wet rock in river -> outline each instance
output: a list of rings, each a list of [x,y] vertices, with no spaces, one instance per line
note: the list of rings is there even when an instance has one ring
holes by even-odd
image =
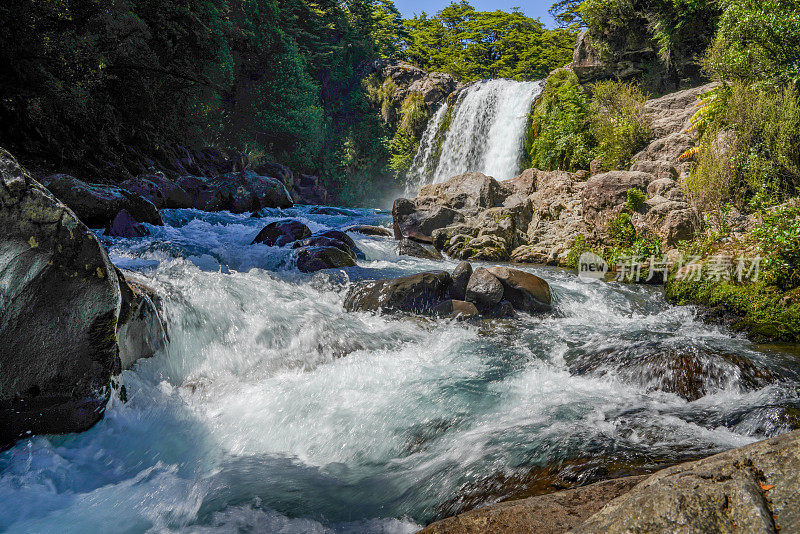
[[[466,261],[462,261],[457,265],[452,274],[453,282],[453,288],[452,292],[455,299],[464,300],[466,299],[466,291],[468,283],[473,271],[472,265]]]
[[[460,300],[445,300],[432,309],[432,314],[438,317],[447,318],[456,318],[465,319],[477,316],[480,313],[473,303]]]
[[[116,273],[104,249],[95,236],[76,214],[38,183],[5,150],[0,150],[0,258],[0,388],[0,448],[27,434],[74,432],[86,430],[101,418],[110,393],[109,383],[111,376],[119,371],[115,330],[120,300],[120,292]],[[63,178],[64,183],[73,183],[69,178]]]
[[[478,268],[472,274],[469,279],[466,289],[466,300],[475,303],[482,310],[490,309],[498,305],[503,299],[504,289],[500,281],[485,268]]]
[[[129,238],[142,237],[149,235],[149,231],[141,224],[136,221],[127,211],[123,209],[117,215],[111,224],[106,227],[104,234],[108,236]]]
[[[443,301],[449,300],[451,295],[452,279],[449,273],[442,271],[431,271],[398,278],[359,283],[352,287],[345,298],[344,306],[347,311],[375,311],[379,310],[408,312],[413,313],[428,313]]]
[[[298,249],[297,256],[297,268],[302,272],[308,273],[326,269],[348,267],[356,265],[355,259],[349,252],[337,246],[309,246]]]
[[[491,274],[500,281],[504,290],[504,298],[510,302],[516,310],[532,313],[550,311],[552,307],[552,299],[549,285],[544,280],[537,276],[527,272],[502,266],[495,266],[488,269]]]
[[[387,228],[381,226],[365,225],[355,225],[347,227],[343,230],[349,232],[353,232],[358,233],[363,235],[381,237],[392,237],[393,234],[392,231]]]
[[[407,238],[403,238],[398,243],[398,254],[432,260],[439,260],[443,259],[442,255],[433,247],[430,245],[424,245],[411,240]]]
[[[311,230],[304,224],[297,220],[287,219],[288,220],[275,221],[265,226],[257,235],[251,244],[261,243],[270,246],[284,246],[300,239],[309,238],[312,234]]]
[[[58,174],[46,178],[47,189],[62,202],[68,206],[83,223],[92,228],[103,228],[110,225],[119,212],[124,209],[137,221],[154,225],[163,225],[162,219],[155,205],[144,198],[120,187],[104,184],[94,184],[86,183],[71,176],[62,174]]]

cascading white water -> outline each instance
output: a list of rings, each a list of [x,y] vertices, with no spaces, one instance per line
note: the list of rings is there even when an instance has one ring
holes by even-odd
[[[542,89],[542,82],[519,82],[502,79],[480,81],[465,89],[459,97],[452,111],[452,120],[446,132],[440,132],[442,122],[447,110],[441,110],[429,123],[411,169],[408,174],[409,189],[415,189],[427,183],[439,183],[459,174],[472,171],[482,172],[499,180],[511,178],[518,173],[523,151],[525,129],[532,104]],[[437,135],[444,135],[443,139],[437,139]]]
[[[436,137],[449,110],[449,106],[445,101],[430,120],[423,135],[418,149],[406,179],[407,192],[412,193],[416,192],[426,181],[431,165],[435,163]]]
[[[668,463],[709,454],[789,430],[796,399],[800,368],[794,355],[755,346],[695,320],[692,308],[670,308],[657,288],[584,282],[569,271],[520,266],[547,279],[556,298],[557,314],[471,322],[346,312],[342,305],[349,282],[455,267],[455,262],[397,256],[394,239],[351,235],[367,258],[344,270],[304,275],[291,266],[292,248],[250,244],[267,222],[291,216],[317,231],[359,224],[391,224],[390,215],[374,210],[335,210],[318,213],[312,206],[270,211],[268,217],[162,209],[165,226],[148,226],[151,235],[135,239],[100,237],[117,267],[137,271],[162,297],[171,340],[165,349],[122,373],[128,401],[113,397],[102,420],[88,432],[63,436],[35,436],[0,454],[0,533],[50,532],[87,533],[108,531],[198,533],[241,532],[410,534],[437,517],[460,511],[462,496],[483,503],[505,496],[505,489],[492,489],[498,480],[526,479],[530,470],[544,467],[588,483],[597,467]],[[697,360],[703,396],[689,403],[670,384],[682,381],[670,361]],[[746,361],[784,379],[770,384],[744,377],[736,361]]]

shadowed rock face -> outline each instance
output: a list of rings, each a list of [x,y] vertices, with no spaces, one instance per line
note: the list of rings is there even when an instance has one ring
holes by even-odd
[[[94,235],[71,210],[30,177],[7,152],[0,150],[0,247],[0,395],[0,444],[8,444],[29,433],[55,433],[85,430],[99,420],[109,395],[109,378],[120,369],[115,331],[120,303],[120,292],[116,273],[104,250]]]
[[[164,225],[156,206],[149,201],[138,195],[116,186],[101,184],[89,184],[67,175],[54,175],[47,178],[47,189],[62,202],[72,210],[81,222],[92,228],[103,228],[110,224],[121,210],[126,210],[136,221],[156,225]]]
[[[284,220],[271,222],[261,230],[253,240],[252,244],[260,243],[270,246],[284,246],[297,240],[306,238],[311,236],[311,232],[309,228],[301,222],[294,220]]]
[[[299,249],[297,256],[297,267],[302,272],[314,272],[325,269],[347,267],[356,265],[354,257],[347,251],[343,250],[338,246],[307,246]]]

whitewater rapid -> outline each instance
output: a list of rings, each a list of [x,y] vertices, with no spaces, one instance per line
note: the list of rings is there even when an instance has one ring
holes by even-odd
[[[571,271],[527,267],[550,282],[557,302],[554,314],[474,323],[343,312],[342,303],[347,286],[354,281],[456,266],[452,261],[437,262],[397,256],[392,239],[350,234],[367,257],[357,267],[309,275],[295,270],[290,249],[249,244],[258,231],[271,220],[295,216],[315,230],[358,224],[390,224],[390,215],[374,210],[324,210],[302,207],[273,211],[263,218],[188,210],[164,210],[165,227],[148,227],[153,235],[143,239],[103,239],[116,265],[139,273],[163,298],[171,342],[165,350],[122,374],[128,402],[113,397],[102,421],[84,434],[33,437],[0,454],[0,531],[17,532],[180,532],[413,532],[431,520],[460,510],[459,494],[487,503],[502,497],[502,491],[475,492],[475,488],[491,488],[494,481],[591,457],[599,465],[633,464],[646,470],[660,464],[710,454],[788,430],[775,409],[798,404],[796,380],[782,380],[756,389],[744,387],[736,370],[714,355],[735,354],[796,378],[796,359],[780,350],[757,347],[720,329],[696,322],[692,308],[668,307],[658,288],[582,282]],[[615,371],[578,374],[569,365],[578,357],[623,347],[643,354],[678,349],[707,354],[708,364],[722,377],[707,395],[692,402]],[[578,472],[576,484],[595,477],[592,470]]]

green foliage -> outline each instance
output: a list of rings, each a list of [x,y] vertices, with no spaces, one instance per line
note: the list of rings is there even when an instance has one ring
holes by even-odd
[[[526,151],[529,155],[529,163],[533,167],[545,170],[562,169],[572,171],[580,169],[588,169],[590,163],[595,156],[596,141],[589,126],[591,112],[589,98],[578,83],[576,76],[572,71],[564,69],[555,72],[548,78],[546,87],[541,97],[535,106],[531,121],[531,125],[526,141]]]
[[[764,215],[762,224],[754,232],[760,243],[763,256],[762,268],[766,282],[785,290],[800,286],[800,206],[782,206]]]
[[[601,161],[603,170],[621,169],[629,166],[631,157],[644,146],[649,136],[649,130],[644,113],[644,106],[647,96],[639,87],[633,84],[613,81],[598,82],[592,86],[591,127],[593,137],[599,141],[596,152]]]
[[[643,206],[646,199],[646,193],[637,187],[629,188],[626,194],[626,199],[625,208],[631,211],[636,212],[640,210]]]
[[[795,0],[721,0],[722,13],[716,37],[704,61],[705,68],[720,80],[765,83],[777,86],[788,83],[800,84],[800,4]]]
[[[781,290],[762,281],[745,284],[741,284],[729,281],[693,280],[676,280],[672,277],[666,285],[666,295],[670,302],[681,305],[698,304],[723,310],[740,317],[732,326],[737,330],[745,331],[753,337],[762,340],[796,342],[800,341],[800,298],[788,303],[783,300],[785,296]]]
[[[566,260],[566,267],[577,270],[580,257],[583,253],[592,251],[592,250],[583,234],[579,234],[573,241],[568,252]]]
[[[717,209],[729,201],[756,209],[775,204],[788,197],[796,194],[800,183],[800,96],[792,88],[751,87],[740,82],[714,90],[714,111],[703,117],[700,148],[696,156],[697,161],[689,176],[685,178],[682,185],[690,200],[701,210],[709,211]]]
[[[636,239],[636,231],[631,219],[631,214],[626,211],[621,211],[618,216],[608,222],[607,228],[607,232],[611,240],[616,246],[623,247],[632,247]]]
[[[612,50],[636,49],[653,44],[661,60],[668,66],[676,62],[689,62],[705,51],[713,37],[719,15],[719,8],[716,0],[587,0],[578,7],[581,19],[588,27],[590,35],[603,52],[608,53]]]
[[[571,60],[575,34],[563,29],[547,30],[539,20],[527,17],[518,10],[484,12],[476,11],[467,1],[454,2],[432,17],[424,13],[407,21],[409,34],[403,56],[409,61],[426,70],[447,72],[463,82],[486,78],[508,78],[518,80],[540,79],[553,69],[565,65]]]

